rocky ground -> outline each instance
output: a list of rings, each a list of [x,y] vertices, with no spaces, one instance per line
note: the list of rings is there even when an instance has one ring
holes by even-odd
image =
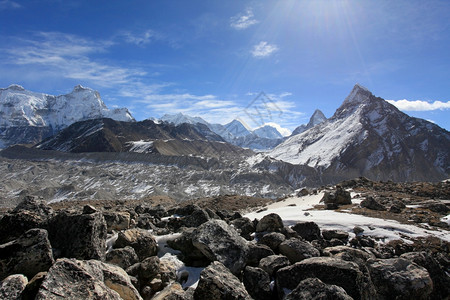
[[[195,199],[180,203],[167,197],[157,196],[139,200],[69,201],[47,204],[45,200],[28,196],[15,208],[3,212],[0,221],[0,299],[314,299],[448,299],[450,292],[450,245],[448,236],[449,226],[445,218],[448,214],[449,184],[375,182],[360,178],[315,190],[302,190],[298,192],[301,197],[274,200],[230,195]],[[291,211],[298,209],[292,199],[299,203],[308,197],[317,197],[322,200],[316,207],[304,212],[305,216],[327,211],[343,214],[359,215],[399,221],[400,226],[421,226],[430,236],[416,237],[399,234],[399,239],[382,242],[368,232],[368,228],[353,227],[350,232],[322,227],[313,221],[292,221],[271,212],[271,208],[286,204]],[[430,234],[439,231],[444,238]],[[244,216],[248,216],[257,215],[263,217],[252,219]]]

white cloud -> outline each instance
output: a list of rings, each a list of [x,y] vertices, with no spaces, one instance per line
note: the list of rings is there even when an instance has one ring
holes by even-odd
[[[252,51],[251,52],[252,55],[257,58],[262,58],[267,57],[271,55],[275,52],[279,50],[279,49],[276,45],[272,44],[269,44],[265,41],[261,41],[260,43],[254,46]]]
[[[444,102],[439,101],[429,102],[421,100],[409,101],[411,100],[402,99],[404,100],[385,100],[388,102],[392,104],[402,111],[424,111],[441,110],[450,109],[450,101]]]
[[[284,128],[279,125],[279,124],[273,122],[269,122],[264,124],[263,125],[258,127],[259,128],[266,126],[270,126],[275,128],[282,136],[286,137],[291,135],[292,131],[287,128]],[[257,129],[256,127],[255,129]]]
[[[22,5],[14,1],[8,0],[1,0],[0,3],[0,10],[13,9],[23,8],[22,7]]]
[[[123,31],[119,33],[119,37],[122,37],[127,43],[134,44],[138,46],[143,46],[150,43],[151,41],[155,39],[159,39],[159,35],[154,31],[149,29],[144,32],[140,33],[134,33],[127,31]]]
[[[242,13],[230,18],[230,26],[235,29],[240,30],[245,29],[249,27],[258,23],[258,22],[260,22],[255,19],[254,20],[254,15],[251,9],[247,9],[244,13]]]

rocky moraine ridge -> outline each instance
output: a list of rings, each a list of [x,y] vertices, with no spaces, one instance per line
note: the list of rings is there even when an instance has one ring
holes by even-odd
[[[225,196],[177,203],[164,199],[144,202],[128,201],[68,201],[52,204],[34,197],[27,197],[14,209],[4,212],[0,221],[0,299],[448,299],[450,292],[450,272],[448,224],[444,221],[449,209],[444,199],[449,199],[449,182],[430,184],[426,183],[400,184],[389,182],[374,182],[361,178],[317,190],[302,190],[296,198],[273,200],[234,196]],[[361,215],[396,220],[405,225],[404,239],[384,241],[369,232],[377,230],[377,222],[373,222],[373,228],[355,226],[351,232],[321,227],[313,219],[292,223],[269,209],[285,204],[292,211],[296,209],[293,199],[300,203],[317,196],[323,201],[301,214],[305,218],[326,211],[351,216]],[[433,236],[414,237],[405,229],[415,225],[430,233],[438,231],[443,234],[443,239]],[[252,219],[246,216],[265,213],[264,217]]]

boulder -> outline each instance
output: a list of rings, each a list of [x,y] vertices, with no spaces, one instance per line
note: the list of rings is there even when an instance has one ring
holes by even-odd
[[[341,205],[346,205],[351,204],[351,196],[350,192],[346,191],[340,186],[338,184],[335,191],[327,191],[325,192],[323,198],[322,196],[321,202],[323,201],[325,205],[326,209],[335,209]]]
[[[231,225],[239,232],[241,236],[247,240],[252,240],[251,234],[255,232],[255,226],[251,220],[249,218],[243,217],[244,218],[239,218],[231,221],[230,224]]]
[[[35,300],[52,299],[125,299],[133,300],[142,299],[137,291],[131,283],[130,279],[123,269],[116,266],[107,264],[94,260],[85,261],[63,258],[58,260],[50,269],[41,286]]]
[[[252,299],[239,279],[235,276],[220,262],[213,262],[201,272],[199,282],[194,294],[194,299],[199,300],[209,299],[220,300],[239,300],[244,299],[248,300]]]
[[[282,268],[286,267],[290,265],[289,259],[286,256],[282,255],[272,255],[264,258],[260,260],[259,264],[259,268],[263,269],[265,271],[272,277],[274,277],[277,271]]]
[[[366,208],[372,210],[385,211],[386,209],[386,207],[380,203],[371,196],[367,196],[365,200],[363,200],[360,204],[361,207]]]
[[[429,299],[433,289],[433,283],[428,271],[424,268],[404,258],[391,258],[393,259],[375,260],[370,260],[368,263],[368,267],[370,274],[372,280],[378,293],[379,299]]]
[[[179,283],[172,283],[164,288],[163,290],[159,292],[152,298],[150,299],[155,300],[187,300],[189,299],[187,294]]]
[[[291,263],[295,263],[308,258],[320,256],[320,252],[308,242],[300,240],[301,239],[292,238],[285,241],[279,245],[279,249],[280,253],[284,255],[288,258]]]
[[[103,215],[105,219],[107,226],[107,232],[111,234],[113,230],[116,231],[124,230],[129,229],[130,225],[130,220],[131,218],[130,213],[126,212],[104,212]]]
[[[271,248],[274,252],[278,252],[278,248],[280,244],[286,240],[286,238],[284,234],[277,232],[271,232],[266,234],[265,234],[258,240],[258,244],[259,243],[266,245]]]
[[[11,274],[23,274],[31,279],[33,276],[42,271],[46,271],[51,267],[54,262],[51,245],[48,239],[48,232],[44,229],[31,229],[26,232],[18,239],[2,245],[0,245],[0,280],[1,280]]]
[[[322,233],[322,235],[324,239],[329,241],[333,239],[337,239],[342,241],[347,243],[349,236],[348,232],[340,230],[323,230]]]
[[[270,276],[264,270],[260,268],[247,266],[244,270],[243,277],[243,283],[246,289],[250,295],[253,299],[264,300],[269,300],[273,298],[273,294],[270,288],[270,281],[271,283]]]
[[[234,274],[239,274],[245,266],[248,249],[247,241],[240,236],[235,229],[226,223],[225,221],[213,219],[201,225],[192,232],[192,244],[198,249],[211,261],[219,261],[224,265]]]
[[[342,287],[349,295],[355,299],[364,299],[369,298],[374,295],[367,295],[370,291],[364,278],[363,274],[356,263],[350,262],[335,258],[327,257],[313,257],[302,261],[281,269],[276,274],[277,291],[282,294],[284,289],[292,290],[296,288],[301,281],[308,278],[317,278],[327,284],[336,285]]]
[[[50,242],[54,250],[54,254],[55,258],[65,257],[69,258],[86,259],[93,259],[104,260],[106,252],[106,240],[107,234],[106,227],[106,223],[103,217],[102,213],[98,212],[90,214],[75,214],[67,212],[60,212],[49,221],[48,229]]]
[[[299,236],[308,241],[319,240],[321,239],[321,231],[319,227],[316,223],[312,222],[298,222],[298,223],[291,227],[294,231],[298,233]]]
[[[15,274],[7,277],[1,281],[0,286],[0,299],[17,300],[22,300],[22,293],[24,290],[28,282],[28,279],[23,275],[19,274]]]
[[[200,267],[204,267],[208,265],[210,261],[202,252],[193,245],[192,240],[192,235],[195,229],[196,228],[186,228],[181,232],[181,236],[174,239],[168,239],[167,244],[173,249],[181,251],[180,258],[185,264],[189,266]]]
[[[138,256],[140,261],[148,257],[153,256],[157,254],[157,244],[155,239],[152,234],[145,230],[137,228],[134,228],[119,232],[118,237],[114,245],[114,248],[123,248],[129,246],[133,248]]]
[[[299,283],[297,287],[286,296],[285,300],[294,300],[301,299],[320,300],[333,299],[340,300],[352,300],[353,298],[349,296],[343,288],[338,286],[323,283],[320,279],[314,278],[307,278]]]
[[[180,222],[179,226],[192,227],[197,227],[206,222],[210,219],[208,213],[197,205],[193,204],[191,204],[184,207],[175,210],[175,214],[176,214],[182,217],[180,217]],[[177,229],[179,228],[174,228]]]
[[[31,280],[30,279],[25,289],[22,294],[22,300],[33,300],[35,299],[39,289],[44,279],[47,274],[47,272],[39,272],[41,273],[37,273]]]
[[[5,243],[17,238],[30,229],[35,228],[45,228],[49,219],[54,213],[52,209],[48,206],[44,200],[41,200],[36,197],[26,196],[22,202],[10,213],[5,214],[0,220],[0,243]]]
[[[329,247],[324,249],[323,252],[324,255],[341,259],[348,261],[354,262],[359,265],[361,270],[366,266],[366,262],[370,259],[375,259],[375,255],[371,253],[358,249],[350,247],[344,246],[336,246],[334,247]]]
[[[258,266],[259,263],[261,259],[275,254],[268,246],[261,244],[248,243],[248,248],[247,259],[246,264],[252,266]]]
[[[157,256],[153,256],[145,259],[139,264],[139,269],[138,273],[139,279],[142,283],[148,282],[149,281],[159,274],[160,268],[160,260]]]
[[[106,254],[106,262],[112,264],[116,265],[124,269],[126,269],[132,265],[139,262],[139,259],[135,251],[132,247],[128,246],[124,248],[112,249],[111,251]]]
[[[274,213],[273,213],[266,215],[257,223],[256,228],[256,232],[278,232],[282,230],[284,226],[282,220],[280,216]]]

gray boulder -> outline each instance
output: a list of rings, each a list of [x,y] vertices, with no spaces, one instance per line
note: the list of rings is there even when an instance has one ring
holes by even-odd
[[[319,227],[316,223],[312,222],[298,222],[298,223],[291,227],[294,231],[298,233],[299,236],[308,241],[318,240],[321,239],[321,231]]]
[[[324,239],[329,241],[333,239],[337,239],[342,241],[347,243],[349,236],[348,232],[340,230],[323,230],[322,233],[322,235]]]
[[[258,244],[259,243],[266,245],[271,248],[274,252],[278,252],[278,248],[280,244],[286,240],[286,238],[284,234],[277,232],[271,232],[266,234],[265,234],[258,240]]]
[[[183,290],[182,286],[178,283],[172,283],[164,288],[163,290],[158,293],[152,298],[150,299],[155,300],[188,300],[189,298],[188,294]]]
[[[366,263],[369,259],[376,259],[375,255],[372,253],[346,246],[336,246],[334,247],[329,247],[324,249],[323,252],[324,256],[328,256],[338,258],[343,260],[348,261],[354,262],[359,265],[361,270],[365,269]]]
[[[106,252],[106,240],[107,234],[106,227],[106,223],[103,217],[102,213],[98,212],[90,214],[75,214],[67,212],[61,212],[49,221],[48,229],[50,242],[54,250],[54,254],[55,258],[65,257],[69,258],[86,259],[93,259],[104,260]]]
[[[260,260],[268,256],[274,255],[275,254],[268,246],[261,244],[256,244],[252,242],[248,243],[248,248],[247,259],[246,264],[252,266],[258,266]]]
[[[137,228],[134,228],[119,232],[118,237],[114,245],[114,248],[123,248],[129,246],[133,248],[138,256],[140,260],[153,256],[157,254],[157,244],[155,239],[152,234],[145,230]]]
[[[243,283],[246,289],[250,295],[253,299],[264,300],[269,300],[273,298],[273,294],[270,288],[270,281],[271,283],[270,276],[263,269],[254,267],[247,266],[244,270],[243,277]]]
[[[380,203],[371,196],[367,196],[365,200],[363,200],[360,204],[361,207],[366,208],[372,210],[385,211],[386,209],[386,207]]]
[[[0,299],[17,300],[22,300],[22,293],[24,290],[28,282],[28,279],[23,275],[19,274],[15,274],[9,276],[1,281],[0,286]]]
[[[106,255],[106,262],[112,264],[116,265],[124,269],[126,269],[132,265],[139,262],[139,259],[135,251],[132,247],[128,246],[124,247],[126,248],[113,249],[109,252]]]
[[[256,232],[278,232],[282,230],[284,226],[282,220],[280,216],[274,213],[273,213],[266,215],[257,223],[256,228]]]
[[[288,258],[291,263],[295,263],[308,258],[320,256],[320,252],[313,246],[308,242],[300,240],[301,239],[292,238],[285,241],[279,245],[279,249],[280,253],[284,255]]]
[[[280,269],[289,266],[290,264],[289,260],[286,256],[282,255],[272,255],[264,258],[260,260],[259,265],[259,267],[268,273],[271,277],[275,276],[276,272]]]
[[[352,300],[353,298],[349,296],[343,288],[338,286],[323,283],[320,279],[314,278],[307,278],[309,279],[302,280],[297,287],[284,298],[286,300],[308,299],[313,300]]]
[[[235,229],[226,223],[225,221],[213,219],[199,226],[192,234],[192,244],[198,249],[211,261],[219,261],[224,265],[234,274],[239,274],[245,266],[248,249],[247,241],[240,236]]]
[[[375,260],[368,261],[368,267],[370,274],[372,280],[378,293],[379,299],[429,299],[433,289],[433,283],[428,271],[424,268],[404,258],[391,258],[393,259]]]
[[[58,260],[50,269],[41,286],[35,300],[52,299],[123,299],[135,300],[142,299],[137,291],[132,284],[129,277],[124,270],[119,267],[93,260],[87,261],[83,261],[63,258]]]
[[[0,280],[11,274],[23,274],[31,279],[33,276],[42,271],[47,271],[54,262],[51,245],[48,239],[48,234],[46,230],[42,229],[31,229],[26,232],[18,239],[2,245],[0,245]]]
[[[239,232],[241,236],[247,240],[252,240],[251,234],[255,232],[256,229],[254,224],[253,223],[249,218],[243,217],[244,218],[239,218],[231,221],[230,224],[231,225]]]
[[[180,259],[188,266],[200,267],[204,267],[208,265],[210,261],[202,252],[193,245],[192,240],[192,235],[195,229],[196,228],[186,228],[181,232],[181,236],[177,237],[178,238],[168,240],[167,243],[173,249],[181,251],[181,255],[179,255]]]
[[[201,272],[199,282],[194,294],[194,299],[199,300],[209,299],[220,300],[248,300],[252,299],[239,279],[230,272],[224,265],[219,262],[213,262]]]
[[[107,232],[111,234],[113,230],[116,231],[124,230],[129,229],[130,225],[130,222],[131,218],[130,213],[126,212],[104,212],[103,215],[105,219],[107,226]]]
[[[324,202],[326,209],[335,209],[339,207],[341,205],[346,205],[351,204],[351,197],[350,192],[346,191],[340,186],[336,186],[336,190],[334,191],[328,191],[324,193],[324,195],[321,200],[322,201]]]
[[[282,295],[284,289],[292,290],[296,288],[301,281],[308,278],[319,278],[323,283],[341,286],[349,295],[355,299],[366,299],[372,297],[365,281],[363,273],[359,269],[358,265],[352,262],[348,262],[340,259],[328,257],[313,257],[302,261],[281,269],[276,274],[276,280],[278,292]]]

